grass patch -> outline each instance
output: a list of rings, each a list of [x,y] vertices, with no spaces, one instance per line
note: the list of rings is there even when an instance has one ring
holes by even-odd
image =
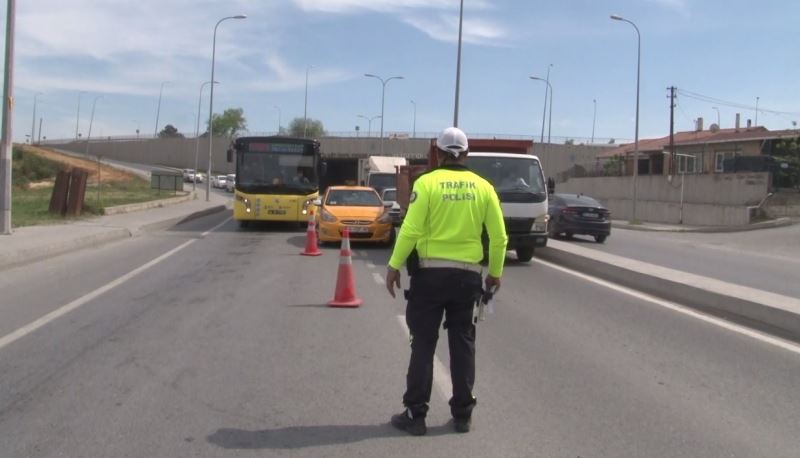
[[[102,183],[100,190],[100,205],[97,204],[97,186],[87,186],[84,202],[84,218],[102,214],[105,207],[144,202],[172,197],[175,193],[163,192],[159,193],[149,188],[149,183],[140,179]],[[49,213],[48,209],[53,187],[49,186],[27,189],[21,188],[14,189],[12,193],[12,226],[17,227],[46,224],[58,224],[72,219]]]
[[[102,182],[100,189],[100,198],[98,206],[97,189],[96,185],[87,186],[84,202],[84,207],[85,211],[97,214],[103,213],[99,208],[145,202],[154,200],[170,198],[177,195],[173,192],[161,191],[150,189],[150,183],[141,179],[135,178],[130,180],[110,182]]]
[[[25,150],[19,147],[14,147],[12,151],[12,186],[16,188],[27,188],[31,182],[36,182],[54,178],[58,172],[64,167],[61,164]]]

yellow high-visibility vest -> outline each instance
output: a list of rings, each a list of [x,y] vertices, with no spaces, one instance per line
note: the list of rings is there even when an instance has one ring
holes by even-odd
[[[508,238],[505,229],[501,207],[494,187],[487,181],[464,166],[452,165],[435,169],[420,176],[414,185],[407,214],[399,232],[389,266],[399,270],[415,246],[421,259],[431,258],[478,264],[484,257],[481,237],[484,225],[489,237],[489,275],[499,278],[502,274]]]

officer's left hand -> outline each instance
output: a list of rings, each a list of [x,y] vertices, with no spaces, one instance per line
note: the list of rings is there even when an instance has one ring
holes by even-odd
[[[399,289],[401,289],[400,279],[401,277],[400,271],[387,266],[387,272],[385,281],[389,294],[394,298],[396,297],[394,289],[395,285]]]

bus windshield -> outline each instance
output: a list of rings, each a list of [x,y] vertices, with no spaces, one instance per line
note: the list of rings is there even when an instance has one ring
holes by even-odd
[[[239,151],[237,155],[237,187],[252,192],[262,192],[296,194],[307,194],[318,190],[318,177],[316,171],[316,155],[314,149],[300,144],[287,144],[285,149],[273,143],[262,148],[253,148],[252,143],[248,151]]]

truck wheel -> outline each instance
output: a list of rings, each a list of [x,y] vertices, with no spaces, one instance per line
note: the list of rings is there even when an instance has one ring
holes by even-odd
[[[529,262],[532,258],[534,254],[535,248],[534,246],[521,246],[516,248],[517,259],[521,262]]]
[[[594,237],[596,242],[602,244],[606,240],[607,236],[605,235],[598,235]]]

